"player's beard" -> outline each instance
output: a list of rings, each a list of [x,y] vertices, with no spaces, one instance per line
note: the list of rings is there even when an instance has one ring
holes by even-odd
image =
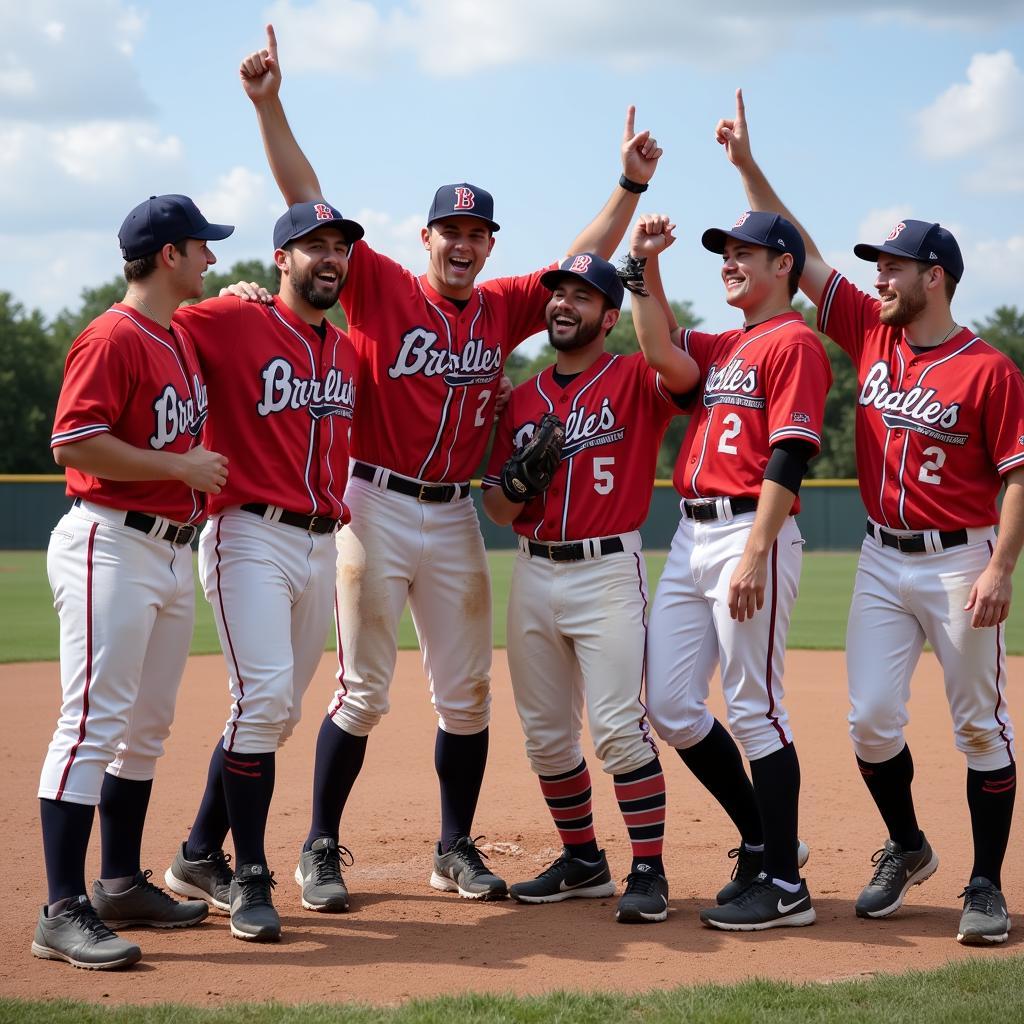
[[[903,328],[915,321],[925,309],[927,304],[926,295],[923,282],[923,277],[918,275],[915,286],[904,294],[897,296],[894,304],[880,311],[879,318],[882,323],[890,327]]]
[[[296,293],[306,302],[315,309],[322,310],[330,309],[337,303],[341,288],[344,282],[344,275],[339,270],[339,276],[335,286],[325,291],[323,285],[317,281],[315,275],[321,268],[312,268],[303,275],[296,275],[293,268],[292,286]]]
[[[581,318],[577,323],[575,333],[569,336],[556,339],[552,327],[553,316],[548,318],[548,326],[549,342],[553,348],[561,352],[574,351],[585,347],[597,338],[601,331],[603,313],[598,318],[590,322]]]

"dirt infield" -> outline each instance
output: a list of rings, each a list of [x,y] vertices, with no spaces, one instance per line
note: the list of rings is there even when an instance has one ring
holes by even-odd
[[[963,761],[953,748],[949,718],[935,659],[925,658],[915,680],[909,737],[917,768],[916,792],[921,822],[943,862],[935,877],[912,893],[901,913],[884,922],[859,921],[852,903],[870,871],[869,857],[883,839],[873,807],[856,771],[845,728],[846,698],[841,654],[797,651],[789,654],[786,691],[803,769],[802,837],[813,849],[806,873],[819,916],[815,927],[736,936],[701,928],[696,914],[728,876],[727,850],[735,841],[723,815],[670,751],[662,753],[669,784],[668,866],[674,910],[664,925],[626,928],[613,922],[614,898],[535,907],[474,903],[435,892],[427,886],[438,805],[432,758],[435,723],[416,651],[401,653],[391,713],[371,739],[364,770],[348,806],[341,839],[355,852],[356,865],[345,874],[354,897],[351,912],[335,917],[302,911],[292,874],[307,822],[313,744],[332,685],[331,657],[326,657],[306,703],[306,717],[280,757],[268,844],[286,938],[277,946],[254,946],[231,939],[223,915],[185,932],[132,931],[144,949],[144,962],[127,972],[85,972],[30,957],[28,944],[45,890],[35,796],[38,771],[54,722],[60,692],[56,664],[2,665],[4,795],[0,817],[7,937],[0,951],[0,995],[33,998],[77,998],[107,1003],[186,1002],[212,1004],[269,999],[287,1002],[358,1000],[377,1003],[473,991],[540,993],[560,988],[631,992],[701,981],[731,982],[755,975],[790,980],[840,979],[936,966],[957,958],[1021,953],[1023,927],[1000,949],[971,951],[955,943],[960,891],[971,865]],[[496,652],[491,756],[477,823],[494,868],[510,881],[527,878],[557,854],[557,840],[525,756],[511,698],[504,652]],[[155,784],[143,862],[161,877],[193,814],[205,777],[207,757],[227,707],[225,675],[220,657],[191,659],[179,700],[177,721]],[[628,870],[628,845],[609,781],[594,765],[595,819],[614,871],[620,878]],[[1020,801],[1003,883],[1012,912],[1024,913],[1024,838]],[[1014,683],[1024,671],[1024,659],[1010,659]],[[96,828],[89,871],[98,870]]]

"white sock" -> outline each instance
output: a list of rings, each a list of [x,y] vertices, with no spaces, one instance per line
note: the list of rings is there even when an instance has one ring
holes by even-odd
[[[743,847],[749,852],[764,852],[764,844],[756,845],[752,845],[748,843],[744,842]]]
[[[791,894],[797,893],[800,889],[800,883],[792,883],[778,878],[772,877],[772,883],[776,886]]]

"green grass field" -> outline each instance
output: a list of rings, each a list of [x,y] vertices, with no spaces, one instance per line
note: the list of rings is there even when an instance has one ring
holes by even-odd
[[[683,1022],[750,1024],[827,1022],[831,1024],[921,1024],[1009,1024],[1024,1017],[1024,961],[1015,957],[988,961],[983,957],[930,972],[917,972],[862,981],[798,985],[756,980],[729,987],[705,985],[625,996],[561,992],[534,998],[480,995],[411,1002],[395,1008],[372,1008],[352,1004],[284,1006],[268,1003],[212,1009],[168,1005],[149,1008],[100,1006],[78,1002],[27,1002],[0,999],[0,1020],[29,1024],[246,1024],[293,1024],[313,1020],[321,1024],[499,1024],[676,1024]]]
[[[56,659],[58,655],[57,621],[46,576],[45,552],[0,551],[0,662]],[[804,558],[802,582],[789,637],[790,648],[843,649],[845,624],[856,565],[855,553],[809,553]],[[494,646],[505,647],[506,605],[514,551],[497,551],[490,554],[494,603]],[[216,653],[219,648],[211,611],[197,587],[197,616],[192,648],[193,654]],[[1013,605],[1007,629],[1007,648],[1010,654],[1024,654],[1024,596]],[[650,587],[652,595],[665,561],[664,552],[647,553]],[[407,609],[401,622],[399,642],[402,648],[416,648],[416,635]],[[1015,573],[1015,588],[1018,595],[1024,594],[1024,563]]]

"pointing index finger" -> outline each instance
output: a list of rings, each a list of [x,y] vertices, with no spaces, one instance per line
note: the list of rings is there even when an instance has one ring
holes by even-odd
[[[745,108],[742,91],[742,87],[736,90],[736,118],[737,122],[745,122]]]
[[[624,132],[624,140],[627,141],[633,138],[635,131],[634,125],[635,123],[635,105],[630,105],[627,109]]]
[[[269,51],[271,56],[276,60],[277,56],[277,43],[275,31],[272,24],[267,24],[266,28],[267,40],[267,48]]]

